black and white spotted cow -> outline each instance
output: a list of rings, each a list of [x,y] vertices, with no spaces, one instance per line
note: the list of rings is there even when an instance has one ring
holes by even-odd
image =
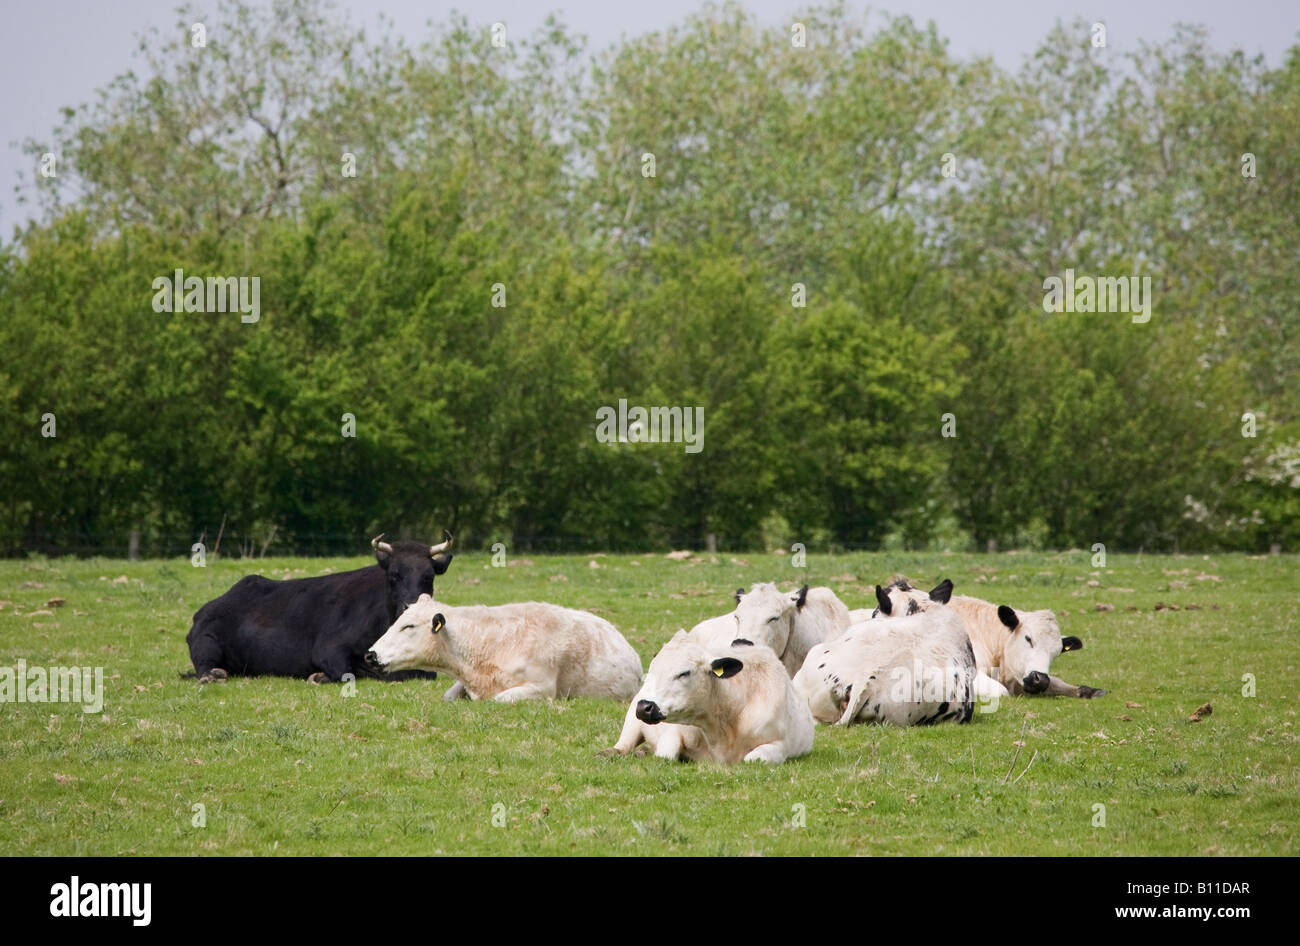
[[[805,698],[816,720],[843,726],[856,722],[878,722],[904,726],[971,721],[977,696],[975,657],[961,617],[949,609],[940,607],[887,621],[879,620],[856,624],[835,641],[813,648],[792,683]]]

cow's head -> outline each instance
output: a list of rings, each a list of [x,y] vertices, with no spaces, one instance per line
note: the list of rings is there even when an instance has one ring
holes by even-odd
[[[951,581],[946,579],[927,593],[913,587],[905,578],[895,579],[888,587],[875,586],[877,605],[871,618],[907,616],[927,611],[931,609],[948,603],[952,595],[953,585]]]
[[[732,686],[728,681],[742,671],[747,648],[752,651],[752,645],[736,645],[721,651],[708,650],[680,630],[660,651],[650,664],[635,710],[638,719],[649,724],[668,722],[695,725],[705,724],[715,716],[715,708],[726,699],[720,688]]]
[[[757,583],[747,594],[742,587],[736,591],[737,606],[734,613],[737,624],[736,637],[769,647],[778,656],[783,655],[793,632],[797,612],[804,607],[808,586],[804,585],[797,591],[789,593],[780,592],[772,583]]]
[[[445,573],[452,559],[452,535],[444,529],[444,542],[431,546],[416,542],[384,542],[382,533],[371,542],[378,563],[386,573],[386,596],[387,614],[390,624],[422,595],[432,595],[434,577]]]
[[[1051,610],[1019,611],[1007,605],[1000,605],[997,610],[998,617],[1010,636],[1004,646],[1002,664],[1002,681],[1013,694],[1037,694],[1048,689],[1051,660],[1064,651],[1081,649],[1083,645],[1078,637],[1062,637],[1055,615]]]
[[[365,655],[365,662],[368,668],[379,673],[389,673],[411,669],[435,670],[446,668],[441,658],[444,648],[446,622],[437,602],[428,594],[422,594],[414,604],[405,609]]]

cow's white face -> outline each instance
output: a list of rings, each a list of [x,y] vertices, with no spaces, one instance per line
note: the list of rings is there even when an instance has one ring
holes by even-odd
[[[746,594],[741,588],[736,592],[737,606],[734,613],[737,623],[735,638],[747,640],[753,644],[766,646],[779,656],[784,654],[793,630],[796,615],[806,599],[807,585],[792,593],[782,593],[772,583],[760,583],[754,585],[751,591]]]
[[[742,660],[732,656],[711,657],[707,651],[680,630],[651,662],[636,707],[636,717],[646,723],[669,722],[697,726],[712,717],[717,697],[717,687],[726,685],[725,681],[743,669]]]
[[[901,579],[886,587],[876,586],[877,606],[872,615],[873,619],[881,618],[907,616],[928,611],[934,608],[946,605],[951,597],[953,586],[951,581],[946,579],[928,593],[912,587],[909,583]]]
[[[385,674],[408,669],[437,669],[443,646],[445,622],[432,596],[424,593],[416,602],[406,609],[372,647],[365,657],[368,666]]]
[[[1074,650],[1082,648],[1082,642],[1076,637],[1062,638],[1057,620],[1052,610],[1020,611],[1002,604],[998,609],[998,617],[1010,635],[1003,650],[1002,671],[1003,682],[1012,693],[1041,693],[1048,688],[1050,666],[1053,659],[1064,650]]]

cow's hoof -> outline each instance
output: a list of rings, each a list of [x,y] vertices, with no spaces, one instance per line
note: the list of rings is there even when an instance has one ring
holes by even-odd
[[[599,751],[596,754],[597,757],[607,757],[620,756],[625,754],[617,747],[610,747]]]
[[[204,684],[218,682],[225,682],[228,678],[228,673],[224,669],[218,668],[213,668],[198,678],[199,684]]]
[[[327,674],[320,672],[315,672],[307,678],[310,683],[317,685],[327,684],[331,682]]]
[[[1080,686],[1078,689],[1080,698],[1090,699],[1104,696],[1108,691],[1087,686]]]

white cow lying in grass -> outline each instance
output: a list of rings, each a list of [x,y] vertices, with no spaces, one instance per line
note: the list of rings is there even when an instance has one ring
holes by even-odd
[[[875,633],[886,633],[891,625],[882,625],[875,619],[914,615],[948,604],[952,597],[953,586],[951,581],[946,579],[928,593],[912,588],[905,579],[897,579],[886,590],[877,584],[875,591],[879,606],[870,611],[862,610],[853,613],[869,615],[865,622],[855,625],[860,631],[865,627]],[[980,668],[977,654],[977,674],[975,680],[976,699],[982,703],[992,703],[992,711],[997,709],[997,700],[1010,695],[1008,690],[1003,684]],[[897,601],[890,595],[897,595]]]
[[[794,592],[784,594],[773,583],[756,583],[747,594],[743,588],[736,591],[737,606],[734,611],[733,638],[746,640],[767,646],[775,652],[791,677],[798,672],[807,654],[814,646],[836,638],[849,627],[849,613],[847,608],[831,589],[824,587],[810,588],[806,585]]]
[[[635,699],[626,713],[624,726],[618,744],[603,754],[612,754],[625,744],[635,747],[644,745],[649,753],[660,754],[659,747],[663,746],[663,756],[673,758],[695,758],[704,744],[704,735],[697,727],[665,722],[650,724],[637,720]],[[689,633],[690,638],[704,648],[721,652],[729,649],[736,638],[737,623],[732,613],[704,620],[693,627]]]
[[[854,625],[840,638],[812,650],[792,683],[806,701],[816,720],[845,726],[853,722],[885,722],[897,725],[925,725],[948,721],[969,722],[975,709],[977,672],[972,648],[961,618],[949,608],[938,607],[909,616]]]
[[[637,692],[643,678],[639,656],[611,623],[587,612],[534,602],[496,606],[447,606],[424,594],[405,611],[366,654],[367,665],[384,673],[407,668],[434,670],[454,676],[472,699],[514,702],[526,699],[587,696],[627,699]]]
[[[1073,686],[1050,674],[1050,663],[1062,652],[1082,649],[1082,641],[1076,637],[1062,637],[1055,615],[1051,610],[1020,611],[1006,605],[997,605],[970,596],[951,596],[948,605],[962,617],[971,640],[979,669],[984,674],[1001,683],[1011,694],[1039,694],[1091,698],[1102,696],[1106,691],[1087,686]],[[877,589],[878,599],[883,594],[894,612],[924,607],[925,593],[914,588],[904,579],[897,579],[885,590]],[[945,582],[951,594],[951,582]]]
[[[751,644],[732,645],[722,649],[706,646],[696,636],[680,630],[652,660],[645,682],[629,708],[618,742],[605,753],[626,755],[645,741],[657,757],[726,763],[743,760],[779,763],[812,751],[814,722],[805,701],[793,688],[785,668],[769,649]]]

